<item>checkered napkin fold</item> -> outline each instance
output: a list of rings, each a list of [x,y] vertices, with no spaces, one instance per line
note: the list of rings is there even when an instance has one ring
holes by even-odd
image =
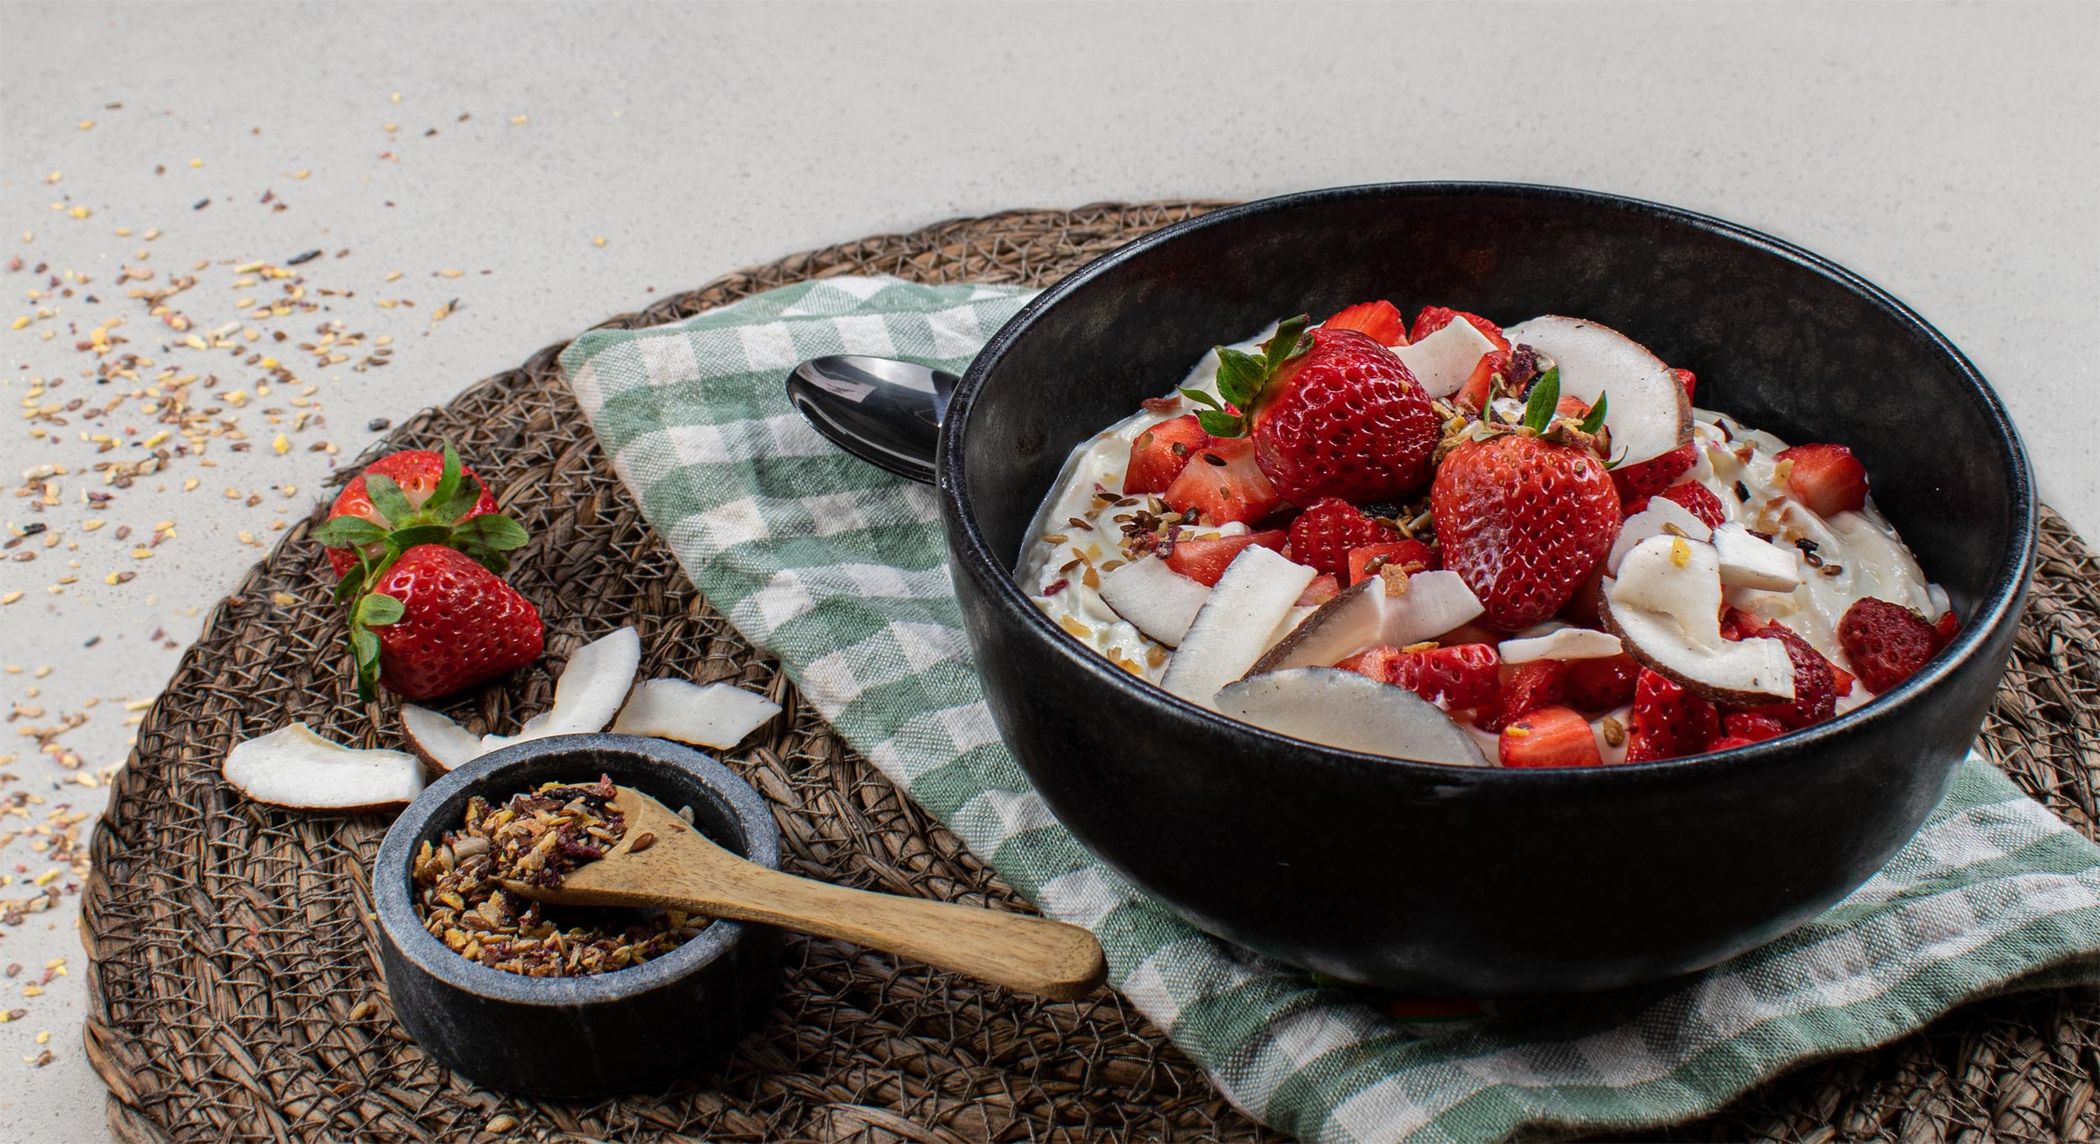
[[[1518,1132],[1595,1133],[1692,1119],[1801,1061],[1887,1042],[1982,994],[2100,975],[2100,852],[1973,755],[1921,833],[1877,877],[1819,919],[1783,939],[1692,978],[1606,996],[1498,1004],[1475,1020],[1429,1025],[1396,1023],[1365,993],[1320,986],[1306,974],[1202,934],[1097,862],[1052,816],[1000,742],[978,684],[948,573],[934,492],[843,455],[803,423],[782,394],[784,373],[805,358],[842,352],[895,356],[960,373],[983,343],[1033,295],[1008,286],[916,286],[896,279],[839,277],[777,289],[669,326],[584,334],[560,359],[607,455],[698,588],[747,637],[770,652],[841,735],[1051,916],[1090,928],[1106,950],[1111,981],[1201,1066],[1237,1106],[1270,1126],[1312,1141],[1488,1141]]]

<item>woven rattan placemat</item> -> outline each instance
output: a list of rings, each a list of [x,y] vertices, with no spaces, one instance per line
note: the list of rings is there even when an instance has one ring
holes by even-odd
[[[305,818],[246,804],[219,780],[218,762],[230,744],[297,718],[354,745],[399,746],[390,723],[376,730],[348,686],[319,550],[304,539],[312,520],[297,527],[215,612],[144,723],[95,837],[82,926],[91,961],[87,1052],[110,1089],[109,1124],[126,1141],[529,1139],[958,1141],[1046,1139],[1264,1139],[1141,1015],[1112,993],[1082,1003],[1046,1004],[828,941],[790,938],[786,980],[770,1020],[711,1074],[664,1094],[581,1104],[539,1103],[480,1090],[427,1059],[396,1025],[377,967],[366,874],[386,824],[376,819]],[[454,441],[534,535],[512,577],[547,617],[549,654],[541,665],[453,710],[478,728],[507,726],[550,702],[555,667],[586,637],[629,622],[641,630],[648,672],[735,679],[787,703],[790,714],[729,762],[773,804],[790,871],[890,892],[1026,909],[990,869],[832,734],[777,670],[694,592],[606,463],[558,373],[553,346],[403,424],[374,452]],[[2091,1077],[2100,1070],[2100,995],[2084,990],[1979,1003],[1892,1047],[1803,1069],[1674,1139],[2050,1138],[2100,1135]],[[1997,759],[2025,788],[2090,836],[2096,828],[2094,743],[2100,742],[2100,564],[2058,517],[2045,513],[2041,577],[1987,736]],[[1208,204],[1176,203],[1008,213],[850,243],[730,275],[607,323],[631,328],[668,322],[786,282],[845,273],[1045,285],[1126,239],[1205,210]]]

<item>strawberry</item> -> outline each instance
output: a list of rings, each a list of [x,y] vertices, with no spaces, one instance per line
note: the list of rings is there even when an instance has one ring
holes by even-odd
[[[1868,596],[1851,604],[1838,625],[1838,640],[1860,683],[1875,694],[1886,692],[1911,676],[1934,655],[1939,645],[1937,630],[1914,611],[1888,601]]]
[[[1850,693],[1856,681],[1855,676],[1834,662],[1829,662],[1829,666],[1833,676],[1833,692],[1836,697],[1842,698]]]
[[[1162,496],[1173,509],[1197,512],[1204,523],[1216,525],[1231,522],[1254,523],[1282,508],[1283,501],[1255,458],[1253,445],[1245,440],[1217,439],[1196,452]]]
[[[1426,484],[1443,427],[1426,393],[1398,357],[1372,339],[1356,331],[1319,329],[1310,334],[1310,349],[1281,368],[1254,407],[1251,435],[1261,467],[1285,499],[1302,505],[1327,495],[1357,501],[1402,498]]]
[[[1291,558],[1320,572],[1339,575],[1347,569],[1351,549],[1393,540],[1400,535],[1396,530],[1373,520],[1360,510],[1339,498],[1327,497],[1313,502],[1289,525]]]
[[[1438,569],[1441,565],[1440,554],[1436,548],[1419,540],[1406,538],[1352,548],[1347,555],[1347,582],[1352,584],[1388,566],[1404,570],[1411,574],[1418,571]]]
[[[1282,529],[1209,539],[1178,539],[1164,558],[1170,569],[1206,585],[1215,585],[1228,567],[1244,548],[1255,545],[1281,551],[1287,536]]]
[[[1669,371],[1685,390],[1687,401],[1692,401],[1695,397],[1697,379],[1693,372],[1686,369],[1674,368]]]
[[[1445,568],[1458,572],[1484,606],[1483,623],[1512,631],[1543,621],[1558,612],[1602,562],[1621,524],[1621,502],[1602,461],[1590,447],[1555,440],[1566,423],[1550,423],[1559,386],[1543,382],[1534,386],[1523,429],[1462,443],[1448,454],[1437,469],[1431,493],[1431,508]]]
[[[1829,663],[1808,641],[1781,623],[1770,622],[1754,638],[1776,639],[1785,644],[1794,672],[1794,698],[1785,702],[1741,708],[1743,712],[1768,718],[1789,730],[1802,728],[1834,716],[1836,694],[1834,677]]]
[[[462,549],[498,573],[507,565],[507,552],[525,543],[525,532],[512,519],[500,515],[499,506],[477,474],[462,465],[449,443],[442,453],[423,450],[402,451],[379,458],[348,482],[331,506],[327,521],[312,536],[325,547],[331,569],[339,580],[365,560],[374,562],[417,543],[443,543]]]
[[[1766,715],[1745,711],[1733,711],[1723,716],[1723,726],[1726,736],[1748,742],[1762,741],[1783,734],[1787,729],[1781,722]],[[1717,746],[1710,749],[1721,749]]]
[[[1487,319],[1476,314],[1435,306],[1428,306],[1419,311],[1409,335],[1409,342],[1417,342],[1458,318],[1462,318],[1471,324],[1500,350],[1507,352],[1511,347],[1501,328]]]
[[[1674,450],[1634,465],[1622,466],[1612,471],[1611,478],[1623,501],[1632,502],[1661,493],[1692,468],[1696,462],[1696,446],[1690,442]]]
[[[1501,690],[1499,657],[1492,646],[1478,643],[1400,652],[1387,669],[1385,681],[1406,688],[1431,701],[1442,699],[1447,708],[1460,710],[1479,708],[1495,701]]]
[[[1580,710],[1591,712],[1604,712],[1630,703],[1634,700],[1636,681],[1643,668],[1629,655],[1623,653],[1615,656],[1569,661],[1563,686],[1566,702]]]
[[[1202,429],[1197,415],[1189,414],[1163,421],[1140,433],[1132,442],[1122,490],[1127,494],[1165,493],[1193,455],[1211,444],[1210,435]]]
[[[1602,760],[1591,725],[1581,714],[1565,706],[1546,706],[1532,711],[1502,728],[1499,740],[1499,760],[1503,767],[1533,768],[1601,765]]]
[[[1499,731],[1514,720],[1538,708],[1564,704],[1567,663],[1563,661],[1544,659],[1514,665],[1503,663],[1498,670],[1498,689],[1493,707],[1481,710],[1478,725],[1488,731]]]
[[[1405,654],[1399,648],[1388,645],[1379,645],[1351,655],[1337,662],[1334,666],[1339,670],[1353,671],[1380,682],[1389,682],[1398,660]]]
[[[1321,328],[1332,330],[1355,330],[1386,346],[1397,346],[1409,344],[1406,325],[1399,311],[1388,301],[1379,300],[1354,304],[1340,311],[1323,323]]]
[[[1934,628],[1937,639],[1936,649],[1945,647],[1959,631],[1959,621],[1951,607],[1948,611],[1942,613],[1934,622]]]
[[[1493,379],[1496,374],[1505,373],[1511,367],[1511,354],[1501,350],[1490,350],[1482,356],[1454,398],[1456,404],[1476,414],[1486,407],[1491,396]]]
[[[1658,494],[1661,498],[1674,501],[1688,510],[1696,517],[1711,527],[1717,527],[1727,521],[1726,509],[1718,497],[1703,485],[1695,481],[1688,481],[1670,486]],[[1629,515],[1636,510],[1629,507]]]
[[[1338,578],[1331,574],[1316,575],[1303,591],[1297,603],[1301,607],[1316,607],[1326,603],[1335,598],[1340,593],[1340,584]]]
[[[1638,677],[1627,742],[1627,762],[1643,762],[1681,757],[1701,753],[1720,734],[1719,716],[1714,705],[1652,670],[1643,669]]]
[[[1746,737],[1734,735],[1724,735],[1709,742],[1705,749],[1705,753],[1717,753],[1723,751],[1752,745],[1757,741]]]
[[[1827,517],[1843,511],[1856,511],[1863,506],[1869,490],[1865,468],[1846,446],[1817,443],[1793,446],[1778,453],[1777,460],[1792,462],[1786,481],[1789,496],[1821,516]]]
[[[500,578],[462,552],[441,544],[415,545],[378,567],[352,609],[350,640],[361,692],[369,699],[374,679],[407,700],[421,700],[444,696],[531,663],[543,650],[543,628],[536,607]]]

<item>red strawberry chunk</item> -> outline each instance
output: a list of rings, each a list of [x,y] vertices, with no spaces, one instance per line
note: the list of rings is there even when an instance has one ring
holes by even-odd
[[[1766,715],[1745,711],[1732,711],[1723,716],[1723,727],[1727,736],[1750,742],[1762,741],[1783,734],[1787,729],[1781,722]]]
[[[1855,675],[1831,661],[1829,665],[1833,676],[1833,689],[1834,695],[1840,698],[1847,696],[1851,692],[1856,681]]]
[[[1388,301],[1378,300],[1354,304],[1345,308],[1323,323],[1323,328],[1339,330],[1345,329],[1358,331],[1385,346],[1407,345],[1409,340],[1405,323],[1399,310]]]
[[[1462,710],[1478,708],[1495,701],[1500,691],[1500,661],[1494,647],[1484,644],[1465,644],[1412,651],[1401,651],[1387,663],[1386,682],[1404,687],[1433,702],[1442,699],[1447,709]]]
[[[1787,729],[1798,729],[1831,718],[1835,712],[1835,680],[1829,662],[1805,639],[1782,624],[1773,622],[1766,625],[1754,638],[1778,639],[1785,644],[1794,672],[1794,698],[1788,701],[1744,708],[1748,712],[1770,718]]]
[[[1856,511],[1863,506],[1869,490],[1865,468],[1846,446],[1816,443],[1793,446],[1777,454],[1777,460],[1793,462],[1786,480],[1790,497],[1825,518],[1841,511]]]
[[[1500,350],[1507,352],[1511,347],[1501,328],[1494,323],[1479,315],[1438,306],[1428,306],[1419,311],[1409,335],[1410,342],[1417,342],[1456,319],[1462,318],[1471,324]]]
[[[1650,669],[1643,669],[1638,678],[1628,734],[1626,760],[1634,763],[1682,757],[1701,753],[1720,733],[1720,722],[1716,706]]]
[[[1397,531],[1373,520],[1354,506],[1338,498],[1328,497],[1316,501],[1291,522],[1289,533],[1292,559],[1320,572],[1339,576],[1347,569],[1350,551],[1361,546],[1380,543],[1399,537]]]
[[[1287,535],[1282,529],[1208,539],[1178,539],[1164,558],[1170,569],[1206,585],[1215,585],[1228,567],[1244,548],[1255,545],[1281,551]]]
[[[1580,710],[1594,712],[1608,711],[1631,703],[1635,695],[1636,682],[1642,670],[1640,664],[1630,655],[1624,653],[1615,656],[1569,661],[1564,681],[1564,694],[1567,702]]]
[[[1205,524],[1254,523],[1276,512],[1284,501],[1255,459],[1253,445],[1245,439],[1214,439],[1196,452],[1162,496],[1168,505],[1178,510],[1197,512]]]
[[[1951,608],[1939,616],[1934,622],[1934,627],[1938,642],[1938,647],[1945,647],[1959,631],[1959,620]]]
[[[1688,443],[1672,451],[1633,465],[1619,467],[1611,471],[1611,478],[1623,501],[1630,502],[1661,493],[1696,464],[1696,445]]]
[[[1420,488],[1432,476],[1432,459],[1442,434],[1442,423],[1421,386],[1393,351],[1357,331],[1314,329],[1310,349],[1281,369],[1263,392],[1253,412],[1252,440],[1261,468],[1282,498],[1301,505],[1329,496],[1356,502],[1405,498]]]
[[[1735,735],[1725,735],[1710,742],[1705,749],[1705,753],[1715,753],[1727,750],[1753,745],[1757,740]]]
[[[1140,433],[1132,442],[1123,487],[1125,494],[1165,493],[1196,453],[1210,445],[1211,437],[1201,426],[1197,417],[1191,414],[1165,420]]]
[[[1511,363],[1511,354],[1502,350],[1491,350],[1483,355],[1459,390],[1454,400],[1461,407],[1476,413],[1482,410],[1488,402],[1494,375],[1509,370]]]
[[[1541,707],[1564,703],[1567,663],[1555,660],[1536,660],[1520,664],[1502,664],[1499,670],[1499,689],[1494,706],[1482,710],[1478,725],[1488,731],[1499,731],[1517,718]]]
[[[1506,767],[1536,768],[1601,765],[1601,757],[1591,725],[1581,714],[1565,706],[1549,706],[1536,709],[1513,721],[1501,731],[1498,745],[1500,763]]]
[[[1347,582],[1353,584],[1385,567],[1402,568],[1410,573],[1440,568],[1440,557],[1436,548],[1419,540],[1408,538],[1352,548],[1347,555]]]
[[[1851,604],[1837,627],[1839,642],[1860,682],[1875,695],[1886,692],[1910,677],[1934,655],[1940,643],[1935,628],[1912,610],[1882,599],[1868,597]]]
[[[1306,607],[1315,607],[1333,600],[1340,593],[1340,585],[1337,577],[1331,574],[1323,574],[1315,577],[1302,592],[1297,606]]]
[[[1694,481],[1672,485],[1659,494],[1662,498],[1674,501],[1684,507],[1696,517],[1711,527],[1717,527],[1727,521],[1726,511],[1720,499],[1710,490],[1700,483]]]
[[[1673,377],[1683,386],[1688,402],[1695,398],[1697,379],[1693,372],[1686,369],[1674,368],[1670,370]]]

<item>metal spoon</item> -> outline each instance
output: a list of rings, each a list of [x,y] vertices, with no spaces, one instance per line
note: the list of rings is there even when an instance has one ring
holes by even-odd
[[[959,379],[951,374],[904,361],[863,355],[839,355],[812,359],[797,366],[786,378],[786,391],[791,403],[819,433],[851,454],[892,473],[926,484],[934,484],[934,461],[939,424]]]
[[[553,888],[511,880],[503,884],[517,894],[554,904],[668,907],[734,920],[763,923],[901,954],[934,966],[1061,1001],[1084,996],[1099,987],[1107,973],[1102,947],[1087,929],[1053,920],[964,905],[850,889],[797,877],[749,861],[718,846],[651,796],[621,785],[613,802],[627,822],[622,838],[604,857],[578,867]]]

